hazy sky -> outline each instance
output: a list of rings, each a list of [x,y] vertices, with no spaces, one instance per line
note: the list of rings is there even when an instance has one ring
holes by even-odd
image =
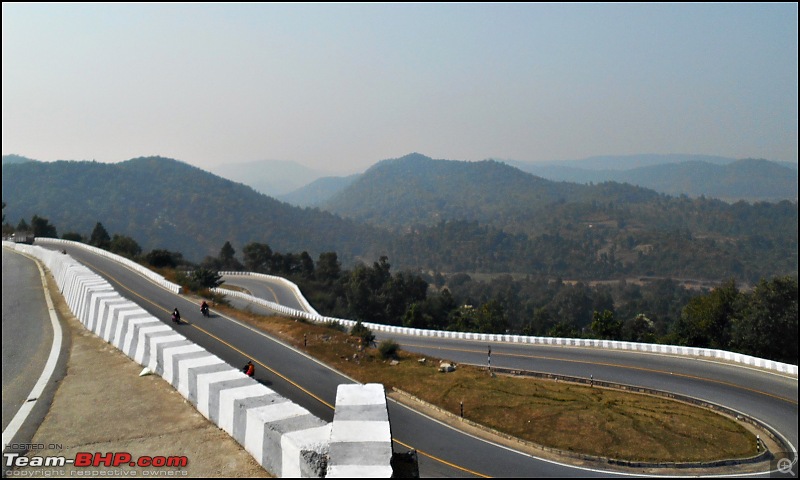
[[[758,4],[187,4],[12,4],[2,3],[2,151],[41,160],[71,159],[116,162],[140,156],[163,155],[207,169],[218,165],[267,159],[292,161],[333,173],[359,172],[379,160],[417,152],[433,157],[457,160],[506,159],[540,161],[642,153],[688,153],[797,162],[798,145],[798,5],[794,3]]]

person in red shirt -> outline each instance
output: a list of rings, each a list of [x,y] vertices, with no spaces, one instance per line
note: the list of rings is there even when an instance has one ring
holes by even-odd
[[[248,361],[248,363],[242,369],[244,373],[250,377],[254,377],[254,366],[252,362],[253,361]]]

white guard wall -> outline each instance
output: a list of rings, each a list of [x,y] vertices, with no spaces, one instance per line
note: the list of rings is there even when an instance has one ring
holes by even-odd
[[[133,360],[161,376],[174,387],[206,417],[230,434],[270,473],[283,477],[324,477],[330,440],[331,425],[309,413],[187,339],[134,303],[117,294],[112,286],[68,255],[34,246],[3,242],[3,246],[15,249],[40,260],[50,270],[70,309],[84,326],[120,350]]]

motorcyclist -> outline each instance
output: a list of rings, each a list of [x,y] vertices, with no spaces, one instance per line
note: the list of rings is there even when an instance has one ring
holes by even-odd
[[[253,361],[248,361],[248,363],[243,367],[242,371],[247,375],[250,377],[254,377],[254,366],[252,362]]]
[[[204,299],[202,303],[200,309],[202,314],[205,316],[209,316],[209,307],[206,301]]]
[[[172,320],[176,323],[181,323],[181,320],[180,313],[177,307],[176,307],[173,312],[172,315]]]

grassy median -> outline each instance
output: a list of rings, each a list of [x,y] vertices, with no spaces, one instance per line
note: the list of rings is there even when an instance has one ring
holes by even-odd
[[[439,373],[439,360],[428,357],[425,363],[419,362],[421,356],[400,350],[396,364],[383,358],[375,347],[363,349],[358,339],[333,328],[280,317],[264,317],[220,306],[226,313],[246,321],[276,336],[363,383],[383,383],[389,393],[393,386],[459,416],[463,401],[464,418],[499,431],[543,446],[579,453],[619,459],[655,462],[684,462],[744,458],[757,454],[755,436],[734,420],[708,410],[665,398],[547,380],[502,376],[490,377],[485,370],[461,365],[453,373]]]

